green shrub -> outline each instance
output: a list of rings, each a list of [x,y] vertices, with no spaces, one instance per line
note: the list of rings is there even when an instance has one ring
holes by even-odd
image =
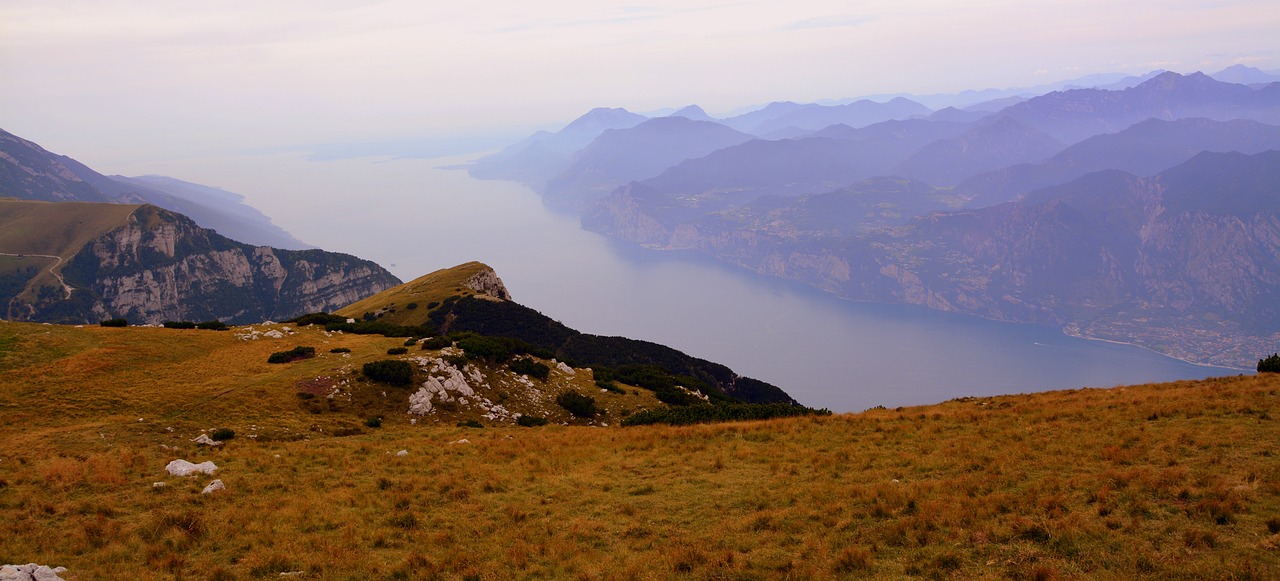
[[[410,347],[413,346],[417,343],[418,339],[414,338],[410,338],[405,340],[406,341],[402,344],[406,347]]]
[[[627,426],[658,424],[681,425],[718,422],[755,420],[812,415],[831,415],[829,410],[779,403],[759,404],[736,403],[732,404],[704,404],[662,408],[637,412],[624,419],[622,425]]]
[[[230,328],[223,322],[215,320],[201,322],[196,324],[197,329],[207,330],[224,331]]]
[[[219,428],[210,432],[210,438],[217,441],[225,441],[233,439],[236,435],[233,429],[226,428]]]
[[[431,301],[433,302],[429,302],[426,308],[429,309],[433,309],[440,305],[440,302],[436,301]]]
[[[389,355],[399,355],[406,354],[408,351],[406,347],[395,347],[388,349],[386,353]]]
[[[338,347],[330,350],[330,353],[351,353],[351,349],[344,347]]]
[[[289,363],[295,361],[312,358],[316,356],[315,348],[309,347],[298,346],[288,351],[276,352],[271,354],[268,359],[268,363],[277,364]]]
[[[100,321],[100,326],[105,327],[127,327],[128,323],[126,319],[122,318],[114,318]]]
[[[189,321],[166,321],[162,323],[163,328],[180,329],[196,329],[196,323]]]
[[[620,388],[617,384],[610,380],[605,380],[597,379],[595,382],[596,386],[607,391],[624,395],[627,393],[625,389]]]
[[[424,340],[421,345],[422,349],[427,350],[437,350],[449,347],[454,343],[449,339],[442,336],[438,336],[436,337],[432,337]]]
[[[556,399],[556,403],[568,411],[576,417],[589,419],[594,417],[600,412],[593,397],[583,395],[573,391],[569,391],[561,394]]]
[[[546,365],[529,358],[520,358],[510,361],[508,367],[513,373],[527,375],[544,381],[548,379],[550,372],[550,368]]]
[[[380,360],[363,364],[362,373],[371,380],[399,386],[409,385],[412,381],[412,365],[406,361],[390,360]]]
[[[307,326],[316,324],[323,325],[327,325],[332,323],[345,324],[347,317],[318,312],[303,315],[286,321],[302,326]]]
[[[472,335],[461,338],[457,342],[458,347],[464,351],[469,359],[484,359],[494,363],[501,363],[509,360],[512,354],[506,342],[496,337],[489,337]]]
[[[528,415],[522,415],[517,418],[517,424],[526,427],[533,427],[545,425],[549,422],[545,418]]]
[[[1273,355],[1259,361],[1257,365],[1257,372],[1262,373],[1280,373],[1280,354],[1273,354]]]
[[[483,428],[484,425],[473,419],[467,420],[456,423],[457,427],[474,428]]]
[[[411,302],[406,305],[406,309],[411,310],[418,308],[419,304],[415,302]]]
[[[377,417],[371,417],[366,419],[365,425],[370,428],[380,428],[382,424],[382,419]]]
[[[470,361],[464,355],[445,355],[442,359],[451,365],[460,369],[464,368]]]

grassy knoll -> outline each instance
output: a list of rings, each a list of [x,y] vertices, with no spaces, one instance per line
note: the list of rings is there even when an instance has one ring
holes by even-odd
[[[427,323],[429,312],[450,297],[476,295],[475,291],[465,286],[466,281],[481,271],[492,270],[481,262],[470,262],[430,273],[396,287],[354,303],[335,312],[340,315],[359,319],[366,313],[376,313],[382,321],[401,325],[412,326]]]
[[[1280,422],[1280,375],[1248,376],[1203,381],[959,400],[928,406],[833,416],[681,427],[455,427],[452,423],[411,425],[401,417],[347,436],[334,436],[345,412],[315,414],[298,397],[298,382],[379,357],[403,340],[306,331],[280,340],[238,341],[233,332],[157,329],[106,329],[0,323],[0,562],[66,565],[69,579],[255,579],[296,571],[315,579],[468,579],[557,578],[595,579],[936,578],[1275,578],[1280,575]],[[162,467],[174,458],[217,463],[218,474],[189,479],[168,477]],[[218,449],[197,448],[189,439],[217,426],[234,428],[238,436]],[[275,366],[265,360],[296,343],[315,346],[318,357]],[[216,476],[228,489],[206,496],[198,492]],[[350,348],[349,359],[328,350]]]

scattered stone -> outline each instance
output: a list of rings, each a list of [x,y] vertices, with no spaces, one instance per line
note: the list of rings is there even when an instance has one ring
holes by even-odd
[[[564,374],[571,376],[575,375],[575,370],[563,362],[556,362],[555,366],[557,370]]]
[[[212,461],[206,461],[199,464],[192,463],[183,459],[177,459],[166,465],[166,471],[173,476],[189,476],[198,473],[211,474],[218,469]]]
[[[0,566],[0,581],[64,581],[60,575],[68,570],[64,567],[52,568],[34,563],[22,565],[6,565]]]
[[[347,318],[346,321],[347,324],[353,324],[357,321],[353,318]]]
[[[208,484],[202,491],[201,494],[209,494],[221,490],[225,489],[223,482],[219,479],[215,479]]]
[[[285,335],[281,331],[277,330],[271,330],[261,334],[265,337],[276,339],[282,339]]]
[[[167,486],[167,483],[162,481],[158,481],[160,482],[153,482],[152,486],[154,490],[155,489],[159,489],[163,488]]]
[[[191,440],[199,445],[216,446],[220,445],[224,442],[214,440],[206,434],[202,434],[195,439]]]
[[[399,457],[407,456],[409,451],[405,450],[401,450],[395,453],[396,456]]]
[[[469,440],[467,439],[461,439],[457,441],[455,441],[450,443],[451,445],[462,444],[470,444]]]

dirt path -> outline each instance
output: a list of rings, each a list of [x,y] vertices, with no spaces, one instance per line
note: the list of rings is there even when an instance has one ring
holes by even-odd
[[[55,263],[49,267],[48,272],[59,281],[62,286],[67,298],[70,298],[74,289],[66,283],[61,274],[55,270],[62,264],[63,260],[60,256],[36,254],[17,254],[0,252],[0,256],[24,257],[26,256],[48,258],[54,259]],[[6,318],[12,318],[12,309],[13,301],[17,300],[17,296],[9,302],[6,312]]]

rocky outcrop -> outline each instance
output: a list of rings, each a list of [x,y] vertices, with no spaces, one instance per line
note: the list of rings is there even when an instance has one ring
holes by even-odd
[[[64,581],[60,575],[68,570],[64,567],[51,568],[51,567],[34,563],[22,565],[6,565],[0,566],[0,581]]]
[[[168,320],[219,320],[235,324],[284,319],[304,313],[335,309],[397,285],[400,281],[376,264],[343,254],[314,250],[291,251],[239,243],[202,228],[184,216],[151,206],[141,206],[123,225],[89,242],[61,271],[67,283],[74,289],[69,299],[60,293],[46,293],[39,301],[9,311],[29,320],[81,324],[120,316],[135,324],[156,324]]]
[[[463,283],[465,287],[481,294],[491,296],[498,299],[505,300],[511,300],[511,296],[503,283],[494,270],[490,268],[486,268],[476,273]]]

